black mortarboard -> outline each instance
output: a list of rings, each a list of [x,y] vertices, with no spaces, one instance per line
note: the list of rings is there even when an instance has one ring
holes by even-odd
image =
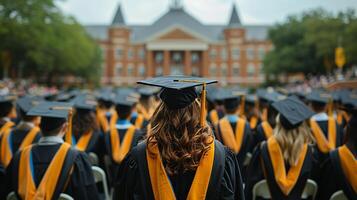
[[[114,104],[117,106],[122,106],[131,107],[135,105],[138,101],[139,100],[137,94],[132,91],[133,92],[127,91],[122,91],[118,92],[114,100]]]
[[[315,90],[313,91],[306,96],[306,99],[311,102],[317,102],[315,103],[325,104],[329,103],[333,99],[332,95],[325,91],[319,90]]]
[[[261,100],[268,103],[269,104],[282,100],[286,98],[286,96],[282,94],[272,90],[258,90],[257,94],[260,100]]]
[[[0,104],[5,103],[9,103],[10,101],[10,103],[16,100],[17,97],[14,95],[0,95]]]
[[[250,95],[246,95],[245,100],[247,104],[252,104],[252,105],[256,104],[257,98],[255,95],[251,94]]]
[[[344,95],[342,101],[341,99],[342,108],[348,112],[357,114],[357,93],[355,92],[349,92],[349,93]]]
[[[240,98],[240,97],[244,95],[244,93],[240,91],[237,91],[233,89],[226,89],[222,92],[221,92],[219,97],[217,97],[218,100],[222,100],[225,108],[230,110],[238,107],[239,106]]]
[[[54,130],[58,128],[65,123],[68,118],[70,124],[69,131],[71,131],[71,124],[72,108],[73,104],[71,103],[57,102],[42,102],[36,106],[31,109],[27,114],[29,116],[40,116],[42,117],[40,126],[43,131],[46,132]]]
[[[140,89],[139,87],[137,91],[140,95],[140,98],[148,98],[156,94],[160,91],[160,88],[156,87],[140,87]]]
[[[108,102],[113,102],[115,95],[111,89],[104,89],[100,91],[99,92],[98,97],[97,95],[98,100]]]
[[[89,97],[91,96],[84,95],[80,95],[73,99],[72,103],[73,103],[75,108],[81,110],[86,110],[91,111],[96,109],[97,103],[95,99],[91,98]]]
[[[25,114],[30,111],[30,109],[34,107],[40,103],[44,101],[41,97],[24,96],[24,97],[18,99],[17,102],[16,102],[20,111]]]
[[[310,118],[314,113],[313,111],[295,96],[291,96],[283,100],[273,103],[272,105],[280,114],[280,122],[284,128],[289,130],[297,127],[304,121]]]
[[[204,121],[206,116],[206,85],[216,83],[218,82],[215,80],[211,80],[203,78],[196,77],[180,76],[168,76],[164,77],[159,77],[137,82],[140,84],[151,86],[161,87],[162,89],[160,93],[160,97],[167,107],[174,110],[184,108],[190,105],[198,96],[195,87],[199,86],[203,86],[201,94],[201,125],[204,125]]]
[[[74,95],[75,94],[71,93],[65,91],[60,92],[58,95],[57,93],[56,100],[56,101],[63,102],[67,102],[71,100],[74,96]]]

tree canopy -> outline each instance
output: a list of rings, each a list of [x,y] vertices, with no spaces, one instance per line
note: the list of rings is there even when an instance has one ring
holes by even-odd
[[[99,73],[101,60],[100,50],[95,41],[88,35],[84,29],[73,17],[64,15],[57,7],[54,0],[24,0],[20,1],[8,0],[0,0],[0,46],[1,60],[0,64],[3,70],[11,76],[18,77],[28,77],[45,78],[50,82],[55,77],[70,75],[84,78],[89,81],[97,81],[99,77]]]
[[[301,72],[307,74],[324,74],[332,71],[336,67],[335,62],[335,48],[341,45],[345,50],[347,61],[346,68],[357,63],[357,57],[352,55],[357,55],[357,18],[353,10],[348,10],[335,15],[322,9],[317,9],[297,15],[289,17],[287,21],[272,28],[269,32],[269,37],[273,44],[274,49],[265,56],[264,63],[264,69],[266,73],[271,74],[294,73]]]

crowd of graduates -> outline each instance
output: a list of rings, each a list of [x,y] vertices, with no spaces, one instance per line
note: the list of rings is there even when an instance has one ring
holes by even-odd
[[[214,85],[216,81],[193,77],[181,77],[159,77],[138,82],[138,86],[131,88],[104,88],[93,91],[80,90],[60,91],[56,93],[37,95],[28,94],[16,95],[8,94],[0,96],[0,199],[5,199],[11,195],[20,199],[58,199],[61,194],[66,194],[75,199],[103,199],[108,198],[102,185],[97,183],[93,174],[93,165],[104,171],[111,198],[116,199],[272,199],[311,199],[328,200],[334,195],[339,194],[350,200],[357,199],[357,91],[343,89],[331,91],[316,87],[310,93],[292,92],[281,89],[259,89],[253,94],[239,87],[223,88]],[[307,182],[313,185],[313,192],[306,192]],[[262,195],[259,190],[265,191],[262,185],[266,185],[268,194]]]

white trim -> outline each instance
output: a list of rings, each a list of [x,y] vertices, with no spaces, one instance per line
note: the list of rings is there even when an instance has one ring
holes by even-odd
[[[191,50],[204,51],[208,49],[208,44],[203,42],[192,40],[166,40],[164,41],[156,41],[148,42],[147,45],[147,50]]]
[[[207,42],[211,42],[212,41],[208,38],[187,28],[181,25],[175,24],[171,26],[168,26],[167,28],[157,32],[146,39],[144,40],[147,42],[149,42],[159,38],[164,35],[171,32],[172,31],[176,29],[179,29],[188,34],[200,40]]]

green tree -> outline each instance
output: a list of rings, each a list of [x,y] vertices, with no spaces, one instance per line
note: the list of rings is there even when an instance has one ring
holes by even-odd
[[[273,50],[266,55],[264,62],[265,67],[264,69],[266,73],[270,74],[293,73],[301,72],[307,74],[320,74],[330,72],[335,68],[334,56],[335,48],[339,45],[345,47],[348,57],[349,65],[356,63],[356,59],[351,59],[352,52],[356,52],[356,36],[357,30],[355,13],[351,10],[334,15],[322,9],[316,9],[297,16],[291,16],[285,23],[279,24],[272,28],[269,33],[269,37],[274,46]]]
[[[1,64],[3,69],[8,69],[14,76],[33,77],[42,78],[47,77],[47,82],[52,82],[53,78],[68,75],[72,75],[84,78],[89,81],[97,81],[99,76],[101,57],[99,49],[94,40],[89,36],[81,25],[72,17],[63,15],[59,9],[55,6],[55,0],[25,0],[21,1],[5,0],[0,0],[0,40]]]

